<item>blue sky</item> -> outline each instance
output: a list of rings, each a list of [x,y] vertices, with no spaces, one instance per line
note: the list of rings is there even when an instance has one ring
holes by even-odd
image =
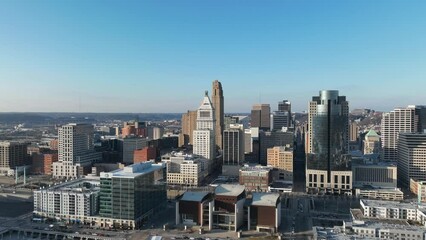
[[[278,100],[289,99],[293,104],[293,110],[300,111],[307,109],[308,101],[322,89],[336,89],[349,100],[351,109],[364,107],[387,111],[395,107],[411,104],[426,104],[426,1],[363,0],[309,1],[298,0],[256,1],[244,0],[142,1],[97,1],[91,0],[19,1],[5,0],[0,2],[0,111],[167,112],[181,112],[199,107],[205,90],[210,90],[212,81],[218,78],[223,84],[225,96],[225,112],[249,112],[252,105],[259,102],[268,103],[276,110]]]

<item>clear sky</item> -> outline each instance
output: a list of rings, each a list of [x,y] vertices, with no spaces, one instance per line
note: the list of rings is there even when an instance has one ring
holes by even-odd
[[[349,100],[351,109],[363,107],[386,111],[398,106],[413,104],[426,104],[426,1],[395,0],[310,0],[263,0],[192,0],[158,0],[124,1],[66,0],[38,1],[2,0],[0,4],[0,111],[164,112],[181,112],[199,107],[205,90],[210,90],[213,79],[223,82],[225,97],[225,112],[249,112],[252,105],[259,102],[268,103],[276,110],[278,100],[289,99],[293,104],[293,109],[297,111],[307,110],[308,101],[322,89],[336,89]]]

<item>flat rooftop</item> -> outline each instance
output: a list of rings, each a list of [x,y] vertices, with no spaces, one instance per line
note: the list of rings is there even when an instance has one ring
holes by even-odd
[[[44,191],[53,192],[57,191],[64,192],[87,193],[96,192],[100,190],[100,183],[99,179],[91,179],[82,178],[74,180],[73,180],[54,185],[49,188],[37,190],[40,191]]]
[[[238,196],[244,192],[245,191],[245,187],[244,185],[234,184],[221,184],[216,187],[215,192],[216,195],[225,196]]]
[[[200,202],[209,194],[211,194],[208,192],[185,192],[181,199],[179,200],[184,201],[191,201]]]
[[[252,195],[252,200],[251,205],[256,206],[263,206],[276,207],[278,199],[279,199],[280,195],[281,194],[275,193],[263,193],[253,192]]]
[[[393,208],[413,209],[421,208],[425,208],[426,206],[426,205],[422,204],[413,203],[397,202],[393,201],[375,200],[362,199],[359,201],[362,201],[366,206],[371,207]]]
[[[155,171],[159,170],[164,167],[162,163],[156,164],[151,163],[153,162],[144,162],[142,163],[138,163],[127,166],[122,169],[118,169],[114,171],[106,173],[105,172],[101,173],[101,177],[123,178],[133,178]]]

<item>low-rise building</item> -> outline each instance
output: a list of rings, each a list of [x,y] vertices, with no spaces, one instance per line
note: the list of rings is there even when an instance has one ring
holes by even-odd
[[[210,161],[199,157],[195,157],[192,155],[181,154],[171,153],[173,154],[168,154],[162,157],[162,162],[166,163],[167,167],[167,183],[171,185],[180,185],[199,186],[205,177],[208,173],[208,165]]]
[[[357,197],[362,198],[374,199],[381,200],[402,201],[404,198],[403,192],[398,188],[375,188],[371,186],[363,186],[363,187],[355,189],[355,193]]]
[[[253,192],[250,198],[247,199],[245,208],[247,223],[247,229],[260,231],[265,230],[273,233],[277,232],[279,227],[281,223],[281,206],[280,195],[277,193],[265,193]]]
[[[246,165],[240,169],[239,178],[239,182],[240,184],[245,186],[248,192],[249,191],[257,191],[266,192],[269,190],[269,186],[272,182],[272,175],[271,173],[272,169],[271,167],[259,166],[250,166]]]
[[[232,231],[238,231],[243,224],[244,216],[244,209],[243,209],[246,199],[246,194],[245,187],[242,185],[220,184],[215,190],[215,195],[213,217],[213,227],[227,230]]]
[[[420,219],[422,214],[420,213],[425,209],[426,205],[420,205],[413,203],[403,203],[390,201],[370,200],[364,199],[360,200],[361,209],[363,213],[364,217],[382,219],[400,219],[407,220],[416,221],[424,225],[423,219]]]
[[[277,169],[278,169],[278,179],[275,180],[292,181],[293,181],[293,149],[287,146],[287,147],[283,146],[279,146],[277,147],[269,148],[267,151],[267,162],[268,166],[271,166]]]
[[[214,197],[213,193],[207,192],[185,192],[176,202],[176,225],[183,224],[187,226],[197,226],[204,227],[212,231],[213,215],[214,201]]]
[[[395,163],[381,162],[376,164],[362,163],[352,163],[353,179],[353,188],[357,188],[361,187],[365,185],[371,185],[375,187],[388,188],[397,188],[397,167]]]
[[[411,178],[410,181],[410,191],[416,195],[418,200],[418,203],[425,203],[426,201],[426,181],[419,181]]]

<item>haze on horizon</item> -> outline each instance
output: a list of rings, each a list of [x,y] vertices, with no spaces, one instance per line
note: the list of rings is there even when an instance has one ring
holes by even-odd
[[[300,112],[307,109],[308,101],[322,89],[335,89],[347,97],[351,109],[364,108],[386,111],[411,104],[425,104],[424,91],[426,87],[426,17],[426,1],[415,0],[403,1],[392,0],[384,1],[335,0],[313,1],[296,0],[282,1],[198,1],[194,0],[172,1],[55,1],[51,0],[41,1],[0,1],[0,112],[165,112],[176,113],[198,108],[205,90],[211,91],[212,80],[218,79],[223,85],[225,100],[225,112],[249,112],[252,105],[259,102],[269,103],[274,110],[279,100],[287,99],[292,102],[293,110]]]

